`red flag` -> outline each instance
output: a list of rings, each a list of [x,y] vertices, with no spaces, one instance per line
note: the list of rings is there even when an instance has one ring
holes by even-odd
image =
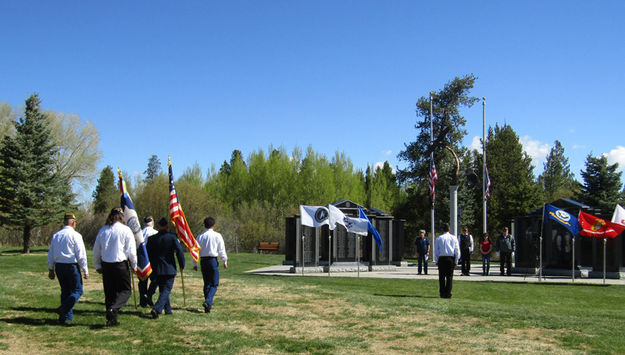
[[[585,236],[604,238],[614,238],[620,234],[624,229],[625,231],[625,226],[614,223],[607,221],[586,213],[580,210],[578,219],[580,226],[580,235]]]
[[[168,165],[169,172],[170,194],[169,203],[170,217],[172,222],[176,228],[178,237],[185,245],[188,249],[193,259],[197,262],[199,261],[199,252],[200,248],[189,227],[181,206],[178,201],[176,190],[174,186],[171,162],[169,160]]]

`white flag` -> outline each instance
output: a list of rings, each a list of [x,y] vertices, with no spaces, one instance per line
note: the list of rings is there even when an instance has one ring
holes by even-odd
[[[329,229],[333,231],[337,223],[342,225],[345,226],[345,224],[344,220],[346,217],[342,211],[333,205],[329,204],[331,205],[328,205],[329,215]]]
[[[367,219],[351,217],[344,217],[344,225],[348,232],[354,233],[367,236],[368,232],[368,226],[369,222]]]
[[[312,206],[300,205],[301,223],[303,225],[313,227],[317,227],[329,224],[329,213],[327,208],[323,206]]]
[[[625,225],[625,208],[624,208],[617,204],[611,221],[618,224]]]

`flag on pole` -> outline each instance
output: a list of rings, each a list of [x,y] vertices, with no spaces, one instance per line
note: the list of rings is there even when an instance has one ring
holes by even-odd
[[[436,169],[433,157],[431,157],[430,162],[429,184],[430,195],[432,203],[435,203],[435,183],[438,178]]]
[[[119,185],[121,196],[121,208],[124,212],[123,217],[124,222],[132,231],[135,237],[137,248],[137,269],[136,273],[141,280],[146,280],[148,276],[153,272],[149,261],[141,227],[131,198],[127,191],[125,181],[120,169],[118,169],[119,181]]]
[[[611,221],[614,223],[616,223],[621,225],[625,225],[625,208],[617,204]]]
[[[614,238],[620,234],[625,229],[625,225],[622,225],[615,223],[610,222],[586,213],[580,210],[578,219],[581,228],[580,233],[581,235],[586,236],[604,238]]]
[[[374,227],[360,206],[358,206],[359,210],[359,217],[363,219],[367,220],[368,226],[368,230],[371,232],[380,251],[382,251],[382,240],[378,232]]]
[[[323,206],[312,206],[300,205],[301,223],[302,225],[312,227],[317,227],[329,224],[329,212],[327,208]]]
[[[545,208],[545,216],[546,216],[558,222],[568,229],[574,236],[579,234],[580,227],[577,218],[571,215],[567,212],[552,205],[546,203]]]
[[[485,186],[485,196],[486,198],[490,197],[490,192],[491,180],[490,180],[487,166],[485,164],[485,176],[484,180]]]
[[[174,184],[173,173],[170,159],[168,159],[169,181],[169,191],[170,189],[169,206],[170,218],[176,229],[178,237],[188,249],[194,261],[198,263],[199,257],[199,252],[200,248],[190,229],[183,211],[178,199],[176,190]]]

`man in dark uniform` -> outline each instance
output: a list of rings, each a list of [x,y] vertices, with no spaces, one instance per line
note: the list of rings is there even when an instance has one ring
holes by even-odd
[[[471,255],[473,251],[474,247],[474,243],[473,236],[469,234],[468,227],[464,226],[463,233],[459,235],[459,242],[461,254],[461,274],[466,276],[470,276],[470,271]]]
[[[500,275],[503,276],[504,274],[504,264],[507,269],[507,275],[510,276],[511,274],[511,265],[512,253],[515,248],[515,243],[514,239],[508,232],[508,227],[504,227],[502,235],[497,238],[496,245],[500,255]]]
[[[146,247],[154,275],[159,288],[159,296],[150,313],[153,318],[158,318],[159,314],[164,310],[165,314],[171,314],[172,312],[169,298],[177,271],[174,256],[178,259],[178,263],[182,273],[185,266],[185,260],[183,251],[177,238],[174,234],[168,232],[168,224],[167,219],[163,217],[158,221],[158,233],[149,237]]]
[[[425,230],[421,229],[419,237],[417,237],[415,244],[416,244],[417,254],[418,274],[422,274],[422,264],[423,268],[424,274],[428,275],[428,260],[430,249],[430,243],[428,237],[424,235],[426,234]]]

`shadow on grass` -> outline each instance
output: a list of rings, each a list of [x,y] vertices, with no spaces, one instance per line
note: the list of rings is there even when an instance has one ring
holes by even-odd
[[[405,298],[438,298],[440,297],[432,296],[412,295],[391,294],[390,294],[372,294],[375,296],[386,297]]]

